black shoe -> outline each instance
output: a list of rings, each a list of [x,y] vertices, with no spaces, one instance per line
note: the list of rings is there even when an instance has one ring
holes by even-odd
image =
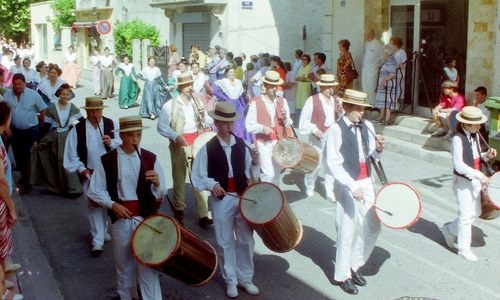
[[[336,284],[340,286],[343,291],[349,294],[354,295],[358,294],[358,290],[356,286],[354,284],[352,280],[352,279],[349,278],[345,280],[340,282],[337,281]]]
[[[203,217],[199,219],[199,226],[206,229],[210,227],[210,225],[214,224],[213,223],[213,220],[207,217]]]
[[[364,286],[366,285],[366,281],[362,275],[355,271],[351,269],[351,274],[353,283],[359,286]]]
[[[102,254],[103,250],[101,249],[95,249],[91,251],[91,257],[96,258],[100,256]]]

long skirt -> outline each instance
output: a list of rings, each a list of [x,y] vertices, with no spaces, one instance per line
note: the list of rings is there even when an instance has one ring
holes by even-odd
[[[96,67],[93,69],[92,82],[93,90],[95,94],[100,94],[101,92],[101,84],[100,80],[101,72],[100,68]]]
[[[119,96],[119,107],[122,108],[127,108],[131,106],[136,102],[139,92],[139,88],[137,84],[131,77],[132,76],[123,76],[121,79],[120,83]]]
[[[70,86],[75,87],[79,79],[80,74],[81,70],[80,66],[74,63],[70,63],[66,64],[63,70],[60,78],[67,82]]]
[[[101,70],[100,82],[101,84],[101,97],[104,99],[112,97],[114,91],[113,90],[114,78],[111,67],[107,69],[105,69]]]
[[[149,118],[153,116],[156,118],[159,114],[164,103],[171,98],[171,95],[163,84],[160,83],[160,81],[156,79],[157,80],[148,80],[145,82],[140,110],[140,114],[142,117]]]

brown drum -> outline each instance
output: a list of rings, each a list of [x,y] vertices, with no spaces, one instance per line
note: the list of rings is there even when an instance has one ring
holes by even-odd
[[[191,286],[200,286],[208,282],[213,276],[217,268],[218,261],[216,252],[210,244],[202,240],[193,233],[183,227],[178,225],[174,219],[164,215],[155,215],[146,219],[137,226],[132,236],[131,243],[132,253],[139,263],[152,267],[163,273]]]
[[[482,213],[480,218],[487,220],[496,219],[500,214],[500,172],[495,172],[490,178],[490,182],[487,187],[485,192],[481,192],[481,197]]]
[[[319,167],[321,153],[314,147],[302,142],[298,139],[294,137],[285,137],[287,138],[280,139],[273,148],[273,158],[277,164],[283,168],[292,168],[297,171],[305,173],[311,173]]]
[[[195,158],[197,153],[199,152],[204,145],[214,137],[217,135],[215,132],[211,131],[206,131],[208,132],[201,133],[195,140],[192,146],[192,157]]]
[[[241,215],[259,235],[262,239],[265,245],[271,250],[277,252],[286,252],[298,245],[302,237],[303,230],[300,223],[290,208],[285,200],[283,192],[275,185],[271,183],[259,182],[248,187],[244,193],[239,207]]]

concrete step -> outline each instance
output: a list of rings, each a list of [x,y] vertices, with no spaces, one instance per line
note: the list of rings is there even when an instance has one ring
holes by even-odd
[[[427,133],[431,133],[437,130],[437,128],[435,124],[431,119],[415,116],[403,114],[400,114],[394,118],[394,125],[415,129]]]
[[[439,137],[433,137],[428,133],[422,132],[421,130],[405,127],[399,125],[395,126],[386,126],[383,129],[384,136],[389,136],[398,139],[416,144],[428,149],[432,150],[436,150],[449,151],[450,147],[450,142]]]
[[[403,155],[409,156],[415,159],[423,160],[429,163],[452,169],[452,163],[451,154],[447,151],[436,149],[430,148],[424,145],[418,144],[408,141],[402,140],[388,135],[385,136],[386,142],[386,149]]]

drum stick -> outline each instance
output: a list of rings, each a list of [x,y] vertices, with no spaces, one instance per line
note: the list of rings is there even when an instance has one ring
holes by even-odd
[[[487,170],[489,174],[489,176],[492,176],[495,172],[491,166],[486,162],[484,162],[481,158],[481,161]],[[480,139],[488,148],[489,149],[491,148],[487,141],[485,139],[480,132],[477,132],[478,136],[479,134]]]
[[[229,196],[233,196],[231,197],[237,198],[248,201],[253,202],[255,205],[257,202],[258,201],[251,199],[247,198],[236,195],[235,195],[228,193],[225,195]]]
[[[162,233],[162,232],[153,226],[149,224],[134,217],[132,217],[130,218],[138,222],[141,222],[148,227],[153,230],[157,232],[158,233]]]
[[[393,215],[394,214],[388,211],[378,207],[379,206],[373,205],[373,207],[389,215],[390,216],[391,216]]]

